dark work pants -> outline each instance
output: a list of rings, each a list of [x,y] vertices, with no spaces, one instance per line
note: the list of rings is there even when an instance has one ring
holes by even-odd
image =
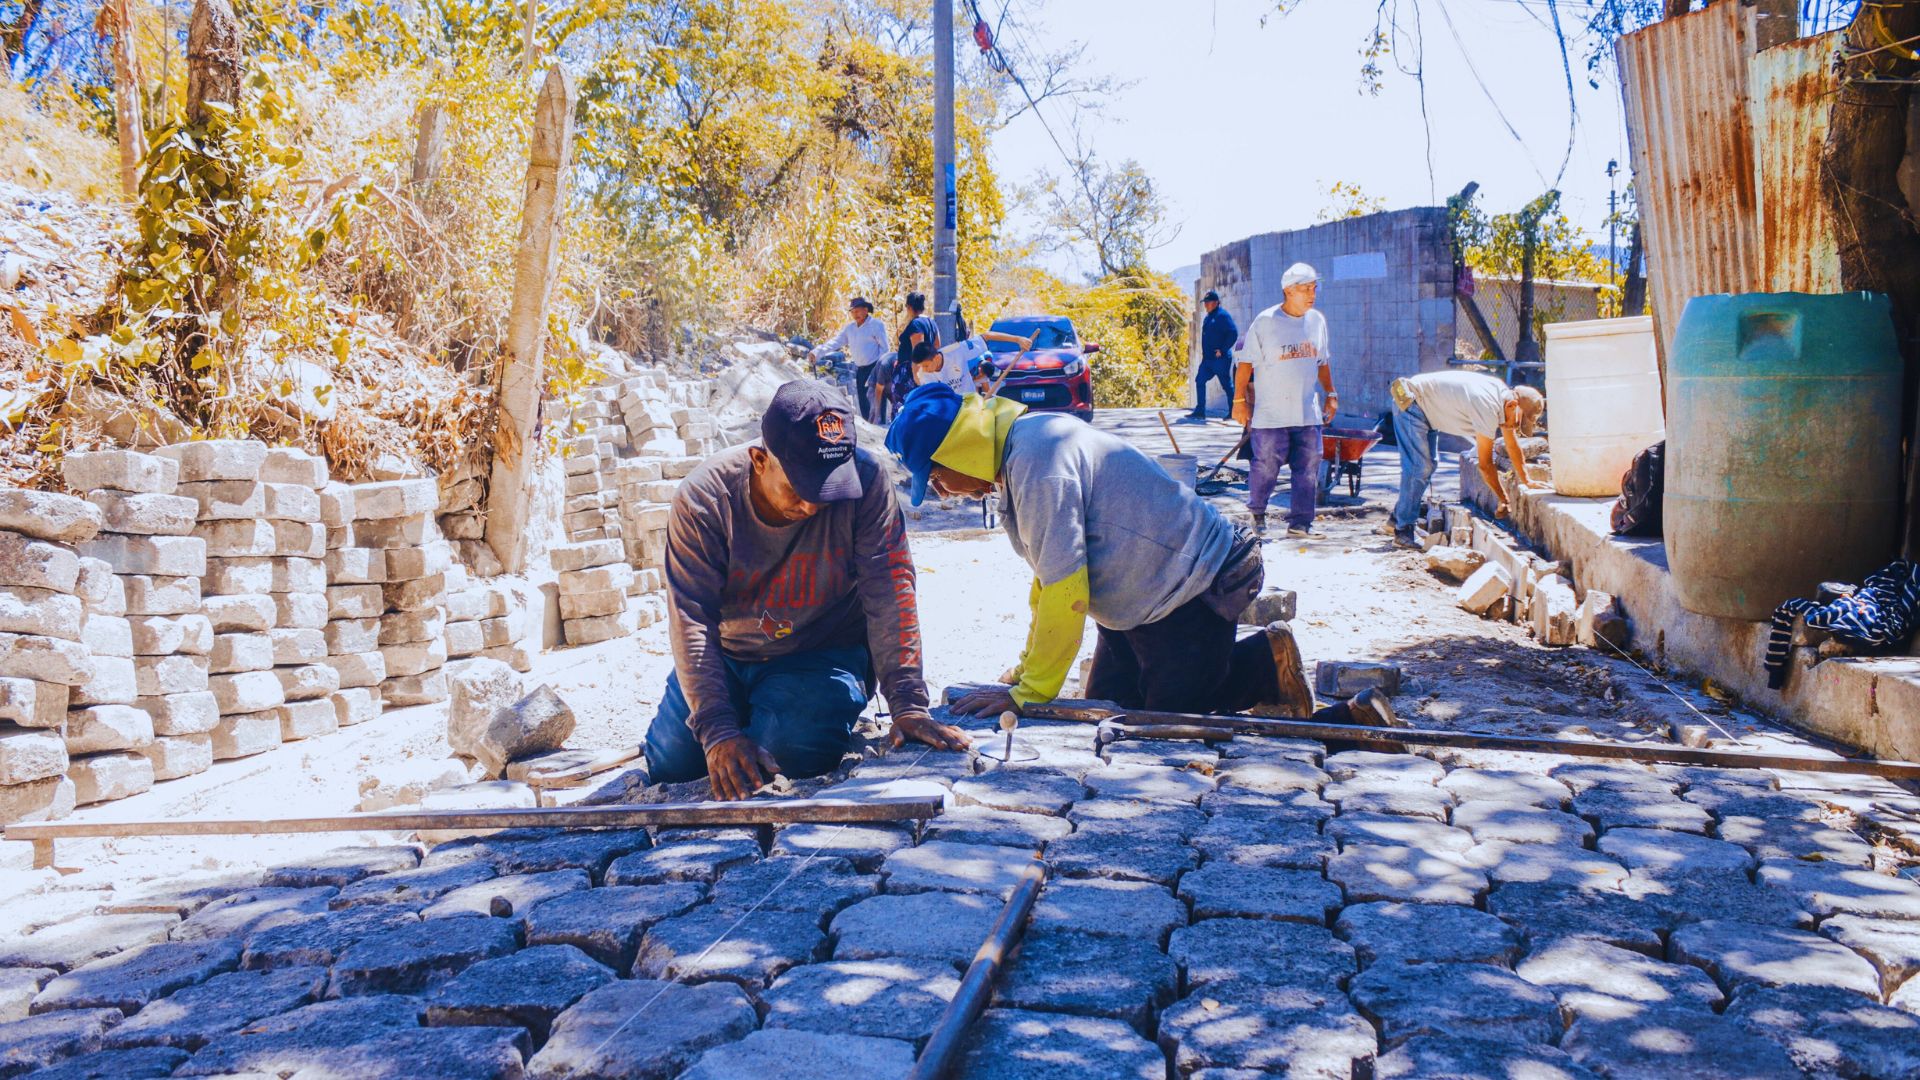
[[[871,385],[875,371],[880,366],[876,363],[863,366],[856,366],[854,370],[855,392],[861,418],[872,422]]]
[[[1198,414],[1205,414],[1209,382],[1218,381],[1230,412],[1232,403],[1233,391],[1232,378],[1229,370],[1225,368],[1211,370],[1203,362],[1195,381],[1195,398],[1194,411]]]
[[[1168,712],[1233,713],[1272,703],[1275,680],[1273,661],[1264,634],[1257,633],[1236,643],[1237,624],[1223,617],[1198,597],[1157,622],[1122,631],[1099,627],[1087,697],[1115,702],[1124,707]],[[1332,723],[1352,722],[1345,703],[1315,712],[1315,719]]]

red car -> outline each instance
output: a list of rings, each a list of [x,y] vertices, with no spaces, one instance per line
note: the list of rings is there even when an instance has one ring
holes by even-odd
[[[1002,318],[992,323],[991,330],[1034,340],[1032,352],[1022,355],[1017,344],[989,341],[995,378],[1007,371],[998,395],[1025,405],[1034,410],[1067,412],[1090,423],[1094,408],[1092,381],[1087,358],[1099,351],[1099,345],[1081,342],[1069,318],[1045,315]]]

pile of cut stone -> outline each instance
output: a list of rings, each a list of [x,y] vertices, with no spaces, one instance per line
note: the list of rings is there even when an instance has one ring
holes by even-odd
[[[632,602],[632,591],[638,575],[627,562],[618,539],[604,539],[554,546],[549,555],[557,574],[563,633],[568,645],[591,644],[633,634],[640,627],[640,607]]]
[[[208,657],[213,645],[212,623],[201,610],[200,574],[159,576],[131,572],[144,538],[166,537],[168,543],[204,549],[204,542],[190,538],[198,523],[199,505],[194,499],[177,494],[179,465],[169,458],[120,450],[69,453],[62,462],[65,481],[101,511],[103,532],[88,549],[95,554],[83,562],[99,564],[110,579],[94,602],[103,618],[114,612],[126,619],[135,695],[132,710],[102,704],[74,711],[67,722],[68,751],[75,755],[112,751],[138,751],[150,765],[149,782],[197,774],[212,766],[212,734],[220,715],[208,684]],[[119,785],[128,795],[144,789],[137,766],[123,760],[120,771],[132,783]],[[102,633],[92,646],[108,668],[114,666]],[[130,568],[126,579],[110,572],[123,566]],[[106,791],[95,782],[89,794]],[[90,780],[101,779],[97,765]]]
[[[484,658],[502,661],[521,673],[532,669],[532,652],[527,643],[532,636],[526,624],[533,609],[532,598],[521,589],[503,582],[473,583],[463,566],[456,565],[448,571],[445,636],[449,659]]]
[[[41,492],[0,491],[0,822],[47,820],[70,813],[79,795],[64,737],[70,700],[84,717],[86,697],[98,697],[110,682],[131,682],[125,675],[101,679],[85,638],[92,607],[83,596],[103,598],[111,608],[110,586],[101,584],[102,566],[83,568],[81,556],[69,545],[94,537],[102,520],[98,509],[80,499]],[[123,760],[80,767],[81,775],[114,778],[147,763],[139,754],[126,754]],[[132,700],[131,685],[112,695]]]
[[[380,586],[385,576],[384,551],[359,545],[354,541],[355,488],[340,481],[329,482],[320,492],[322,519],[327,531],[327,621],[322,631],[327,653],[325,663],[336,671],[338,687],[334,698],[339,725],[350,726],[375,718],[383,707],[382,684],[386,677],[385,659],[380,650],[380,616],[385,606]]]
[[[459,464],[438,478],[439,492],[437,519],[442,535],[453,545],[459,561],[484,577],[496,576],[504,570],[497,557],[485,541],[486,519],[484,508],[486,485],[482,461],[468,461]]]
[[[445,622],[446,574],[451,565],[451,547],[441,538],[433,514],[439,501],[436,483],[430,479],[401,479],[354,486],[354,542],[381,556],[379,645],[386,671],[381,693],[386,706],[399,707],[447,701]]]
[[[1509,534],[1476,517],[1464,506],[1449,506],[1436,512],[1426,531],[1428,569],[1461,583],[1456,600],[1461,608],[1489,619],[1526,624],[1540,643],[1551,646],[1585,645],[1593,648],[1604,642],[1623,649],[1628,645],[1628,626],[1615,597],[1595,589],[1577,595],[1567,566],[1522,549]]]
[[[562,419],[580,432],[567,440],[564,447],[565,495],[562,517],[563,530],[570,543],[621,538],[616,489],[607,479],[628,439],[628,429],[613,421],[616,414],[611,387],[601,387],[586,391],[586,398]]]

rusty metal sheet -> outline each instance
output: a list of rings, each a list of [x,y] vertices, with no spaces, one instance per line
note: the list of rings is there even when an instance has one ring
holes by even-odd
[[[1695,295],[1750,292],[1761,288],[1752,124],[1748,101],[1748,62],[1758,45],[1754,10],[1743,3],[1722,2],[1685,16],[1671,17],[1620,39],[1616,50],[1649,273],[1649,291],[1663,352],[1669,346],[1686,301]]]
[[[1820,151],[1826,140],[1832,98],[1837,88],[1836,64],[1842,31],[1833,31],[1764,50],[1749,60],[1750,110],[1753,136],[1762,287],[1770,291],[1833,293],[1842,291],[1835,223],[1819,182]]]

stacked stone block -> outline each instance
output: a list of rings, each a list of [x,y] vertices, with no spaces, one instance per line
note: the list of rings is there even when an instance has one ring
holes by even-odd
[[[450,545],[441,537],[433,516],[440,499],[433,479],[405,479],[357,485],[354,489],[354,538],[357,545],[379,553],[381,578],[378,586],[379,650],[386,666],[381,698],[387,706],[398,707],[447,701],[445,621],[446,575],[452,564]],[[359,611],[376,602],[372,591],[366,591],[353,610]]]
[[[332,697],[339,727],[360,724],[378,716],[383,706],[381,685],[386,677],[385,659],[379,650],[379,616],[384,607],[380,587],[385,578],[384,552],[354,543],[355,488],[334,480],[320,491],[322,521],[327,530],[327,621],[322,631],[327,653],[326,662],[336,673],[338,687]]]
[[[339,728],[339,705],[333,698],[340,689],[339,673],[328,661],[325,630],[329,620],[326,566],[326,529],[321,502],[330,477],[324,459],[294,448],[269,448],[261,472],[273,542],[273,555],[298,563],[273,582],[274,623],[268,631],[273,669],[285,700],[276,709],[283,742],[331,733]]]
[[[107,706],[94,706],[69,718],[69,752],[136,751],[147,757],[154,781],[202,773],[212,764],[212,735],[219,716],[208,682],[208,655],[212,646],[212,624],[202,612],[199,575],[161,577],[134,573],[130,573],[106,586],[105,612],[115,609],[126,619],[136,696],[131,706],[143,716],[138,720]],[[62,465],[67,483],[103,512],[103,539],[128,538],[97,546],[102,553],[121,550],[136,537],[165,537],[176,543],[191,537],[198,523],[199,503],[177,493],[179,465],[169,458],[117,450],[69,454]],[[102,559],[102,567],[120,569]]]
[[[593,436],[579,436],[569,441],[567,455],[564,459],[564,500],[562,508],[562,530],[569,542],[576,543],[621,538],[618,489],[609,479],[619,461],[611,443],[599,441]]]
[[[299,527],[305,500],[300,493],[262,481],[268,447],[254,440],[210,440],[165,446],[156,453],[179,463],[179,493],[197,502],[198,519],[193,538],[206,549],[200,610],[211,624],[212,644],[206,656],[207,688],[212,692],[219,718],[211,732],[212,754],[216,760],[244,757],[274,748],[282,741],[281,707],[287,699],[274,667],[273,631],[281,609],[275,595],[324,588],[324,568],[313,546],[313,529]]]
[[[570,645],[591,644],[632,634],[639,626],[638,606],[632,602],[631,591],[637,577],[618,541],[610,539],[555,546],[549,553],[558,578],[560,610],[564,637]]]
[[[99,694],[127,673],[101,679],[85,639],[90,595],[111,606],[102,582],[112,578],[95,559],[87,567],[72,544],[93,538],[102,520],[97,508],[70,496],[11,490],[0,493],[0,823],[55,819],[70,814],[79,794],[65,740],[70,702],[83,691]]]
[[[499,660],[522,672],[531,671],[532,651],[526,643],[525,618],[529,605],[504,583],[471,583],[457,566],[450,577],[446,605],[445,637],[449,659],[483,658]]]

